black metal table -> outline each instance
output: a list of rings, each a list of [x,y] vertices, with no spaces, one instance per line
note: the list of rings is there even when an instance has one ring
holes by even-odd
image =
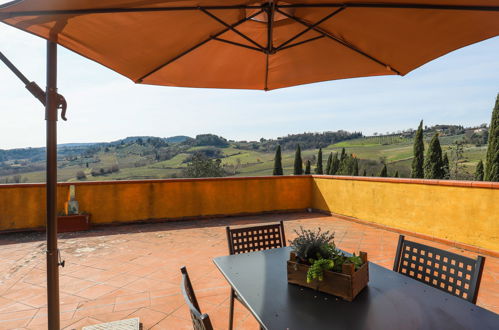
[[[359,294],[353,302],[347,302],[333,296],[295,285],[287,283],[286,262],[289,258],[289,247],[256,252],[219,257],[214,259],[215,264],[230,284],[246,304],[253,315],[265,329],[272,330],[367,329],[439,329],[499,329],[499,315],[444,292],[372,263],[369,264],[370,278],[368,286]]]

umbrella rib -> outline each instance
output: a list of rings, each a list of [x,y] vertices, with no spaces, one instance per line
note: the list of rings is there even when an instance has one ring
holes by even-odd
[[[348,8],[365,8],[398,9],[410,9],[433,10],[453,10],[476,11],[499,11],[499,6],[485,6],[463,5],[440,5],[424,4],[384,3],[332,3],[310,4],[301,4],[286,4],[278,5],[278,8],[331,8],[344,6]]]
[[[273,45],[273,24],[276,5],[274,1],[267,3],[264,9],[267,15],[267,46],[265,54],[266,57],[265,70],[264,91],[268,91],[269,65],[269,56],[275,52]]]
[[[276,5],[274,1],[271,2],[266,5],[265,10],[267,14],[267,54],[271,54],[275,53],[275,51],[273,45],[273,29],[274,17],[275,9]]]
[[[347,8],[343,6],[337,9],[315,23],[309,26],[305,29],[291,38],[284,42],[275,49],[278,51],[282,49],[287,45],[301,36],[319,25],[324,22],[328,20],[339,13],[345,9]]]
[[[211,13],[207,10],[203,8],[200,8],[201,11],[216,21],[223,25],[230,30],[235,33],[242,37],[253,44],[257,47],[263,50],[265,48],[264,47],[246,35],[237,30],[236,28],[230,25],[215,15]]]
[[[180,6],[176,7],[161,7],[139,8],[100,8],[78,9],[56,10],[47,10],[25,11],[17,11],[2,13],[0,13],[0,18],[3,19],[22,16],[32,16],[55,15],[74,15],[97,14],[123,13],[156,12],[185,11],[197,11],[201,8],[198,6],[194,7],[192,6]],[[201,7],[207,10],[223,10],[261,9],[262,5],[235,5],[233,6],[207,6]],[[0,9],[2,9],[1,4]]]
[[[254,47],[236,42],[221,38],[215,37],[212,39],[215,40],[226,43],[241,47],[251,49],[260,52],[266,52],[260,48]]]
[[[270,54],[266,53],[266,60],[265,73],[264,90],[266,91],[270,90],[268,88],[268,77],[269,69],[268,71],[269,65],[269,55]]]
[[[372,56],[352,45],[340,39],[328,32],[324,30],[317,27],[312,27],[313,30],[338,43],[377,63],[378,64],[383,66],[389,70],[399,75],[403,75],[399,71],[395,69],[391,66]],[[293,20],[303,25],[308,27],[313,24],[304,21],[297,17],[290,15],[286,12],[282,11],[277,8],[276,10],[280,13]]]
[[[223,34],[230,30],[228,27],[222,30],[204,40],[181,53],[164,63],[154,69],[136,80],[137,83],[140,83],[146,78],[168,65],[182,57],[188,54],[201,46]],[[245,22],[262,13],[262,9],[249,16],[244,18],[237,22],[231,25],[231,27],[235,27]]]

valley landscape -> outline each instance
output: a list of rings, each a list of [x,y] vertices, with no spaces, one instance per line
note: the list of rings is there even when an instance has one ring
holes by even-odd
[[[394,176],[396,171],[400,177],[410,177],[413,152],[414,129],[365,137],[358,132],[350,133],[345,131],[295,134],[280,138],[267,140],[263,138],[258,141],[234,141],[210,134],[199,135],[194,138],[183,136],[164,138],[143,136],[139,137],[131,137],[108,143],[61,144],[58,149],[58,174],[60,182],[178,178],[187,176],[185,170],[194,154],[200,154],[209,159],[219,159],[225,176],[259,176],[272,175],[276,145],[282,146],[282,163],[284,174],[292,174],[296,146],[300,144],[303,162],[311,161],[313,174],[316,166],[318,149],[322,147],[324,167],[329,153],[341,153],[343,147],[347,154],[353,154],[359,161],[359,174],[366,170],[367,176],[377,176],[385,163],[388,169],[388,176]],[[424,128],[424,138],[426,147],[434,133],[438,133],[443,152],[447,152],[450,161],[451,179],[472,179],[475,168],[479,160],[485,160],[488,130],[484,123],[482,126],[466,128],[454,125],[439,125]],[[26,148],[22,149],[0,150],[0,183],[28,183],[45,182],[45,148]],[[457,148],[461,148],[461,154],[455,152]]]

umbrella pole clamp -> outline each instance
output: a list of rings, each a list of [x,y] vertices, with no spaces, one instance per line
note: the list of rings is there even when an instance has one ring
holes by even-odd
[[[57,88],[53,91],[49,89],[49,93],[54,92],[55,92],[55,97],[56,107],[57,111],[59,108],[61,111],[61,118],[65,121],[67,121],[66,113],[67,107],[67,103],[63,95],[57,93]],[[51,115],[52,115],[50,111],[46,109],[46,118],[44,119],[48,120]],[[56,110],[54,120],[57,120],[57,112]],[[43,93],[43,94],[45,98],[45,93]]]

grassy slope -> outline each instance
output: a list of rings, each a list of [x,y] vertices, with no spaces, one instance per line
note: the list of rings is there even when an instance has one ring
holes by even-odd
[[[62,162],[59,169],[59,181],[76,181],[76,172],[84,171],[87,176],[87,180],[114,180],[168,178],[175,174],[181,176],[181,170],[187,165],[183,161],[190,155],[186,153],[179,154],[169,160],[154,163],[150,158],[141,156],[141,149],[134,145],[124,150],[112,150],[108,152],[101,152],[97,154],[98,162],[90,163],[87,169],[85,163],[73,162]],[[346,149],[347,153],[352,153],[362,160],[369,159],[379,161],[382,157],[386,159],[389,171],[389,175],[393,175],[397,169],[402,176],[409,176],[412,156],[412,140],[402,139],[393,140],[393,144],[383,145],[372,138],[363,138],[343,142],[331,145],[323,149],[324,167],[330,152],[341,152],[342,147]],[[242,150],[230,146],[221,150],[226,157],[222,159],[222,163],[228,165],[238,165],[237,176],[259,176],[272,174],[274,154],[261,152],[253,150]],[[464,164],[469,172],[473,172],[478,160],[485,158],[486,146],[478,147],[466,145],[464,155],[467,160]],[[282,161],[285,174],[291,174],[293,169],[294,151],[284,151],[282,155]],[[120,166],[120,172],[94,177],[90,173],[92,169],[109,168],[116,163]],[[43,182],[45,178],[45,171],[22,173],[22,178],[28,182]],[[444,152],[448,149],[449,144],[462,137],[460,135],[440,138]],[[302,160],[313,159],[317,154],[317,150],[302,150]],[[378,175],[380,167],[369,167],[368,174]],[[365,163],[361,161],[361,174]],[[188,151],[195,151],[195,147]]]

